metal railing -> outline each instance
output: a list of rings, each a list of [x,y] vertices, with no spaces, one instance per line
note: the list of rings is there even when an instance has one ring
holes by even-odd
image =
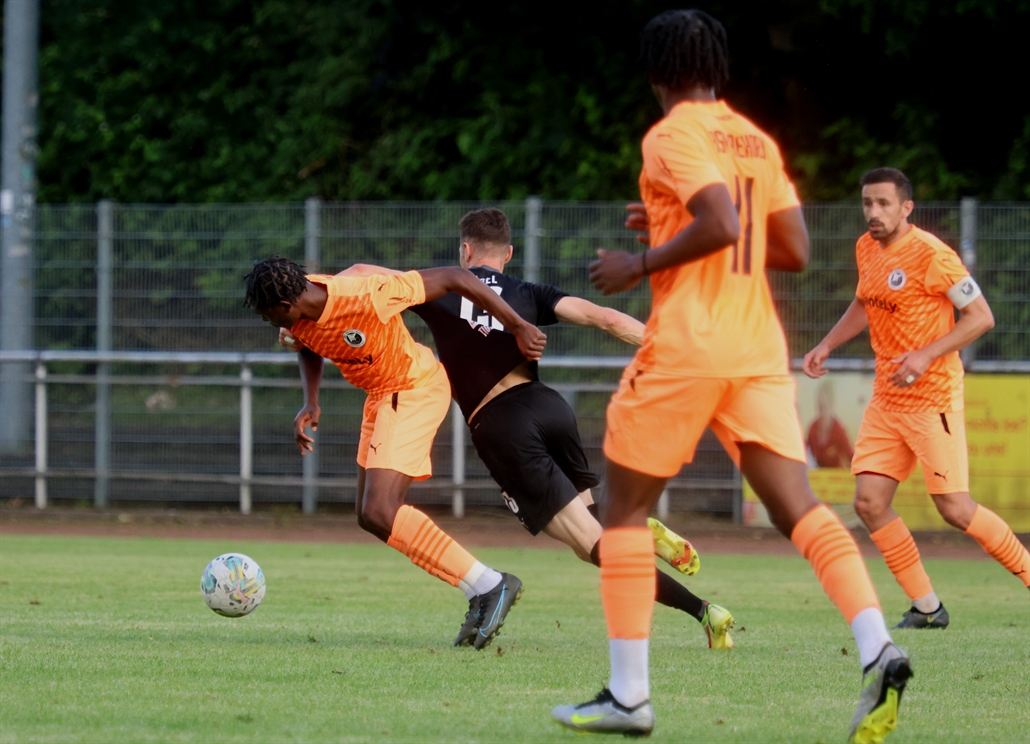
[[[303,261],[311,270],[335,271],[357,261],[412,268],[455,263],[457,220],[477,203],[323,203],[313,199],[303,204],[177,205],[38,205],[36,212],[34,287],[25,288],[32,311],[0,318],[0,324],[31,324],[38,351],[0,350],[0,385],[11,404],[0,409],[0,473],[6,482],[38,471],[27,452],[46,458],[47,448],[34,447],[29,433],[40,418],[39,394],[50,413],[48,479],[62,479],[61,497],[107,505],[113,485],[135,478],[135,491],[159,498],[146,482],[165,472],[192,484],[190,498],[224,502],[229,487],[239,499],[250,489],[251,501],[280,499],[275,489],[301,487],[306,510],[330,490],[353,486],[353,468],[341,466],[343,450],[354,445],[361,396],[340,381],[326,381],[330,409],[319,434],[321,456],[286,462],[281,454],[293,440],[267,432],[288,431],[294,408],[279,393],[300,383],[284,367],[288,355],[247,352],[277,349],[274,332],[240,305],[241,279],[253,260],[275,252]],[[911,219],[956,247],[977,277],[995,313],[996,328],[963,355],[968,367],[980,371],[1021,368],[1030,360],[1030,204],[982,204],[967,199],[959,203],[920,203]],[[624,204],[530,200],[497,203],[511,218],[516,254],[509,270],[644,318],[651,304],[646,286],[602,301],[587,280],[586,266],[598,246],[639,250],[633,234],[623,228]],[[851,301],[855,289],[854,240],[864,229],[857,203],[804,205],[812,246],[811,266],[801,275],[771,273],[770,279],[793,356],[800,356],[826,333]],[[605,397],[614,387],[627,347],[598,330],[550,327],[544,379],[575,401],[588,454],[599,468]],[[740,479],[713,439],[702,444],[701,465],[681,477],[696,486],[690,500],[674,490],[671,503],[730,510],[726,495]],[[434,460],[451,468],[449,489],[479,499],[490,482],[476,457],[466,458],[456,427],[448,423],[441,430]],[[841,348],[842,364],[867,365],[872,356],[867,340],[860,338]],[[418,318],[408,320],[417,339],[431,345],[431,336]],[[441,498],[436,479],[419,487],[426,498]],[[45,364],[42,394],[33,365]],[[241,427],[228,431],[223,422],[239,415]],[[238,386],[239,400],[226,395]],[[0,496],[12,491],[0,482]]]
[[[313,455],[304,458],[303,474],[254,474],[254,389],[300,389],[300,379],[255,376],[254,367],[282,367],[296,365],[296,356],[290,353],[30,351],[26,352],[0,352],[0,362],[28,362],[35,366],[32,381],[35,389],[34,466],[0,468],[7,478],[32,478],[35,506],[45,509],[49,502],[50,482],[54,479],[95,480],[94,506],[107,506],[111,480],[160,483],[211,484],[237,487],[239,511],[249,514],[253,507],[253,489],[260,486],[284,489],[300,487],[303,513],[315,513],[321,489],[354,489],[357,475],[322,475],[318,467],[319,442]],[[110,400],[110,394],[100,396],[100,387],[115,385],[168,385],[174,379],[175,386],[206,386],[239,389],[238,469],[231,472],[159,467],[112,469],[110,459],[112,426],[96,426],[98,436],[107,437],[107,441],[94,440],[95,462],[93,468],[54,467],[50,457],[49,386],[95,384],[98,402],[93,415],[100,417],[111,415],[99,409],[100,399]],[[502,504],[497,486],[483,471],[470,475],[466,459],[467,443],[465,423],[455,403],[450,416],[450,470],[443,485],[437,479],[414,487],[447,492],[454,515],[463,516],[468,491],[488,491],[490,495],[479,498],[480,503]],[[692,474],[689,466],[670,485],[658,507],[659,513],[667,514],[672,499],[669,492],[697,488],[724,492],[725,510],[739,514],[740,478],[731,467],[720,480],[705,472]],[[99,373],[102,365],[209,365],[238,367],[237,375],[143,375]],[[544,368],[621,370],[630,359],[621,357],[581,357],[577,358],[546,358],[540,363]],[[554,383],[554,387],[567,396],[582,393],[611,394],[615,383]],[[50,373],[50,367],[63,363],[96,364],[97,373]],[[355,390],[342,379],[325,379],[322,390]],[[293,447],[280,442],[286,451]]]

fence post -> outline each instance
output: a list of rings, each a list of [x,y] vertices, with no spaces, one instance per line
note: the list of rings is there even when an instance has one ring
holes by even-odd
[[[241,480],[239,493],[240,511],[244,514],[250,514],[252,507],[251,481],[253,474],[253,441],[252,370],[249,364],[245,363],[241,365],[240,378],[241,382],[240,391],[240,476]]]
[[[47,485],[48,433],[47,392],[46,385],[47,369],[45,363],[39,362],[36,367],[35,374],[36,379],[35,388],[35,506],[39,509],[45,509],[47,505]]]
[[[9,1],[4,3],[2,97],[0,153],[0,349],[21,351],[33,349],[36,324],[34,290],[35,258],[39,255],[35,243],[35,217],[37,142],[38,74],[40,4],[38,0]],[[0,452],[15,453],[27,449],[24,438],[31,421],[31,383],[26,380],[33,367],[25,362],[0,362]]]
[[[543,200],[539,197],[531,196],[526,199],[525,206],[525,249],[523,279],[528,282],[538,282],[540,269],[540,238],[543,233],[541,228]]]
[[[732,498],[732,518],[734,524],[742,524],[743,520],[743,480],[740,471],[735,467],[733,470],[733,478],[734,486]]]
[[[305,202],[304,258],[306,271],[317,274],[321,269],[320,232],[320,220],[321,200],[316,197],[310,197]],[[302,463],[302,513],[313,514],[317,511],[319,495],[317,480],[320,473],[317,435],[312,431],[312,437],[315,441],[311,452],[304,457]]]
[[[966,268],[971,274],[975,274],[977,259],[977,220],[978,202],[976,198],[970,197],[962,197],[960,205],[961,258]],[[960,353],[963,364],[967,368],[974,363],[976,355],[976,342],[974,341],[964,348]]]
[[[110,352],[112,348],[113,289],[113,203],[109,200],[101,200],[97,207],[97,291],[96,348],[98,352]],[[96,508],[107,507],[110,493],[111,432],[112,424],[111,401],[110,363],[102,362],[97,365],[96,376],[95,421],[95,478],[94,503]]]
[[[452,479],[454,487],[452,495],[452,512],[455,517],[460,518],[464,517],[464,491],[462,487],[465,481],[465,422],[460,408],[457,403],[453,401],[451,410],[452,428]]]

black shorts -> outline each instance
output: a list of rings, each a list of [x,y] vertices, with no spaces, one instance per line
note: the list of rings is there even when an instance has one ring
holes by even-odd
[[[473,417],[471,424],[471,440],[494,480],[500,485],[506,504],[532,534],[536,535],[569,503],[581,492],[598,485],[599,480],[589,469],[580,439],[574,412],[559,393],[539,382],[531,382],[506,390],[488,403]]]

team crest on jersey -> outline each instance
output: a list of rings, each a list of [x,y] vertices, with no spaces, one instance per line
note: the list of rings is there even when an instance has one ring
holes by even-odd
[[[901,268],[893,270],[889,275],[888,280],[888,286],[893,290],[899,290],[904,287],[907,281],[907,275]]]
[[[367,339],[365,335],[362,331],[355,329],[350,329],[343,332],[342,336],[345,343],[354,348],[359,348],[365,345]]]

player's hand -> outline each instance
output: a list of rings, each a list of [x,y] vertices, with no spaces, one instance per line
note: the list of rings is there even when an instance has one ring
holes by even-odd
[[[640,202],[636,202],[627,204],[626,209],[629,213],[626,218],[625,227],[639,233],[635,238],[640,242],[646,245],[650,245],[649,230],[649,223],[645,205]]]
[[[589,264],[589,275],[593,286],[607,296],[628,290],[635,286],[643,276],[643,267],[640,254],[631,254],[625,251],[608,251],[600,248],[597,252],[598,259]]]
[[[306,348],[302,341],[292,336],[287,329],[281,328],[279,330],[279,338],[278,340],[281,346],[290,351],[299,352],[305,348]]]
[[[933,360],[931,356],[922,350],[917,350],[904,353],[891,361],[900,367],[890,376],[889,380],[895,387],[904,388],[911,386],[924,374]]]
[[[541,357],[546,344],[547,337],[540,329],[529,323],[524,323],[513,331],[521,353],[530,361],[538,361]]]
[[[309,404],[305,404],[294,419],[294,432],[295,440],[302,456],[313,451],[314,439],[306,434],[305,430],[310,426],[313,432],[317,431],[320,415],[320,406]]]
[[[804,356],[802,368],[805,374],[811,378],[816,379],[825,375],[828,371],[822,366],[832,351],[825,344],[819,344]]]

